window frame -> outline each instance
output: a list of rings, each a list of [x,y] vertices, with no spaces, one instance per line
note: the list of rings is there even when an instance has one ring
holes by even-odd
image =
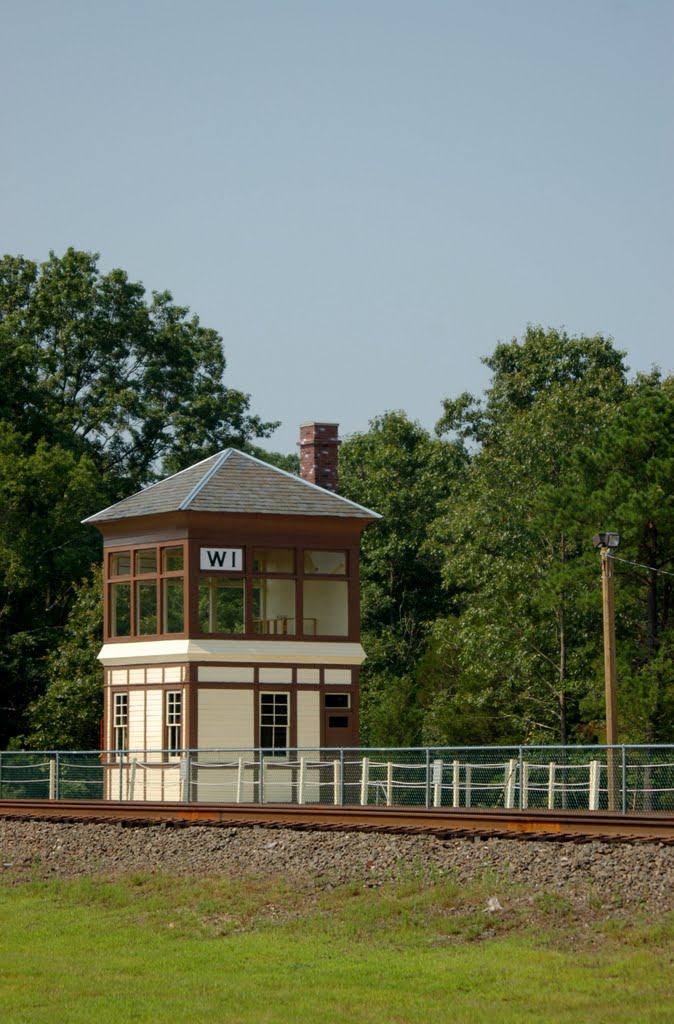
[[[358,547],[353,544],[325,544],[306,542],[293,544],[257,541],[245,544],[238,537],[216,538],[206,536],[201,538],[191,563],[197,579],[190,582],[190,600],[193,606],[190,612],[190,619],[199,637],[288,641],[327,640],[347,641],[358,639],[358,601],[354,589],[357,583]],[[244,580],[244,633],[204,631],[199,611],[200,589],[207,579],[221,577],[226,580]],[[344,605],[339,591],[340,614],[344,619],[344,631],[337,633],[320,632],[320,616],[305,616],[305,583],[316,584],[327,582],[344,589]],[[292,583],[294,590],[292,606],[279,615],[256,615],[256,591],[264,586],[265,580]],[[243,555],[243,566],[240,571],[224,570],[200,570],[201,549],[224,545],[241,548]],[[343,557],[344,572],[329,572],[305,571],[305,555],[321,552]],[[265,572],[260,566],[259,555],[281,551],[287,554],[287,563],[294,568]]]
[[[351,693],[345,692],[335,692],[329,691],[324,694],[324,709],[327,711],[346,710],[350,710],[351,706]],[[338,703],[333,703],[333,701],[341,701]]]
[[[121,759],[121,755],[129,752],[128,736],[129,722],[129,691],[118,691],[113,693],[112,722],[112,748],[116,756]]]
[[[291,732],[291,696],[289,691],[281,690],[265,690],[259,690],[258,699],[258,747],[263,758],[287,759],[289,755]],[[285,701],[285,723],[277,721],[277,710],[276,703],[281,697]],[[263,702],[264,698],[272,698],[271,722],[263,722],[263,715],[270,715],[269,711],[263,711]],[[276,729],[285,731],[285,743],[281,746],[276,744]],[[272,729],[271,742],[263,743],[263,729]]]
[[[168,541],[151,544],[121,545],[106,551],[106,606],[105,639],[113,642],[185,636],[187,632],[187,588],[188,572],[187,551],[185,542]],[[168,631],[168,587],[165,581],[182,579],[182,626],[180,630]],[[154,585],[155,590],[154,601],[154,631],[141,633],[139,617],[141,603],[140,592],[143,586],[148,588]],[[129,633],[120,633],[116,631],[115,599],[114,594],[117,587],[129,587]],[[182,559],[182,569],[164,569],[166,551],[181,551]],[[156,571],[139,571],[142,556],[151,552],[155,553]],[[117,561],[124,555],[128,555],[129,571],[124,573],[117,572]]]
[[[165,748],[168,757],[180,757],[183,750],[183,693],[182,689],[165,691],[164,700]]]

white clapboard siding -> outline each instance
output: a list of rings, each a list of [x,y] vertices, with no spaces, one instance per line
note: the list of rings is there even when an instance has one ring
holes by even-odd
[[[145,691],[130,691],[128,698],[128,745],[130,750],[144,750],[146,746],[145,741]]]
[[[315,748],[320,747],[320,691],[313,691],[298,691],[297,696],[297,747],[302,748]]]
[[[332,684],[347,685],[351,684],[352,678],[350,669],[325,669],[325,684]]]
[[[163,695],[161,690],[149,690],[146,694],[146,747],[153,754],[148,754],[148,758],[161,760],[160,752],[164,742],[162,714],[163,706]]]
[[[245,689],[200,689],[198,693],[198,745],[199,749],[210,748],[228,749],[251,748],[255,746],[254,731],[254,691]]]

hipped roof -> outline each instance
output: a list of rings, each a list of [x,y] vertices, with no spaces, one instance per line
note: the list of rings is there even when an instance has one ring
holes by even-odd
[[[332,517],[373,520],[381,518],[378,513],[235,449],[229,448],[153,485],[85,519],[84,523],[97,524],[137,517],[183,511]]]

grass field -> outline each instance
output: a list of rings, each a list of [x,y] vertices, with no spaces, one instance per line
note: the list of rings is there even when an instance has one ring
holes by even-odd
[[[158,875],[70,880],[26,880],[7,872],[0,879],[0,1018],[4,1024],[143,1022],[202,1022],[210,1024],[333,1024],[392,1024],[494,1022],[634,1023],[674,1022],[674,918],[595,918],[590,907],[580,914],[562,897],[548,893],[528,903],[517,890],[488,882],[466,890],[446,880],[423,884],[416,878],[371,889],[355,884],[325,892],[298,891],[282,880],[175,879]],[[503,908],[491,914],[486,908],[489,896],[496,894]]]

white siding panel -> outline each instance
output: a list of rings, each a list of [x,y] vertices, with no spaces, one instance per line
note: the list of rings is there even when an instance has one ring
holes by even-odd
[[[128,710],[128,743],[131,750],[145,749],[145,695],[144,691],[132,691],[129,693]]]
[[[351,669],[332,669],[326,668],[324,678],[326,684],[333,684],[346,685],[351,684],[352,680]]]
[[[180,780],[179,763],[176,762],[169,767],[164,764],[156,767],[137,768],[136,789],[140,789],[137,783],[141,782],[144,799],[155,801],[176,800],[180,799]],[[141,798],[139,792],[136,798]]]
[[[254,694],[252,690],[227,690],[199,689],[198,694],[198,747],[203,748],[215,747],[226,750],[234,750],[242,748],[250,748],[255,745],[254,734]]]
[[[105,715],[107,726],[107,733],[103,741],[109,750],[114,746],[113,735],[112,706],[112,694],[110,688],[106,688],[105,695]]]
[[[214,666],[199,666],[198,671],[198,681],[203,682],[230,683],[254,683],[254,669],[250,667]]]
[[[128,683],[128,674],[126,669],[113,669],[111,672],[111,683],[114,685],[122,685],[126,686]]]
[[[161,690],[152,690],[147,692],[146,699],[146,744],[149,750],[156,751],[160,751],[163,745],[163,724],[162,717],[163,703]],[[157,759],[160,759],[160,755],[156,754]]]
[[[287,803],[293,800],[294,781],[292,769],[285,767],[282,761],[275,758],[269,758],[264,760],[264,798],[266,803],[279,802]]]
[[[177,683],[183,681],[183,670],[181,666],[172,666],[164,668],[164,683]]]
[[[159,667],[149,667],[146,671],[146,682],[149,684],[161,684],[163,681],[163,669]]]
[[[320,678],[320,673],[318,668],[298,668],[297,673],[297,683],[319,684]]]
[[[320,691],[297,692],[297,745],[301,748],[316,748],[320,746]]]
[[[129,685],[143,685],[145,682],[145,668],[129,669]]]
[[[289,668],[259,668],[259,679],[260,683],[283,683],[285,684],[292,683],[292,670]]]

